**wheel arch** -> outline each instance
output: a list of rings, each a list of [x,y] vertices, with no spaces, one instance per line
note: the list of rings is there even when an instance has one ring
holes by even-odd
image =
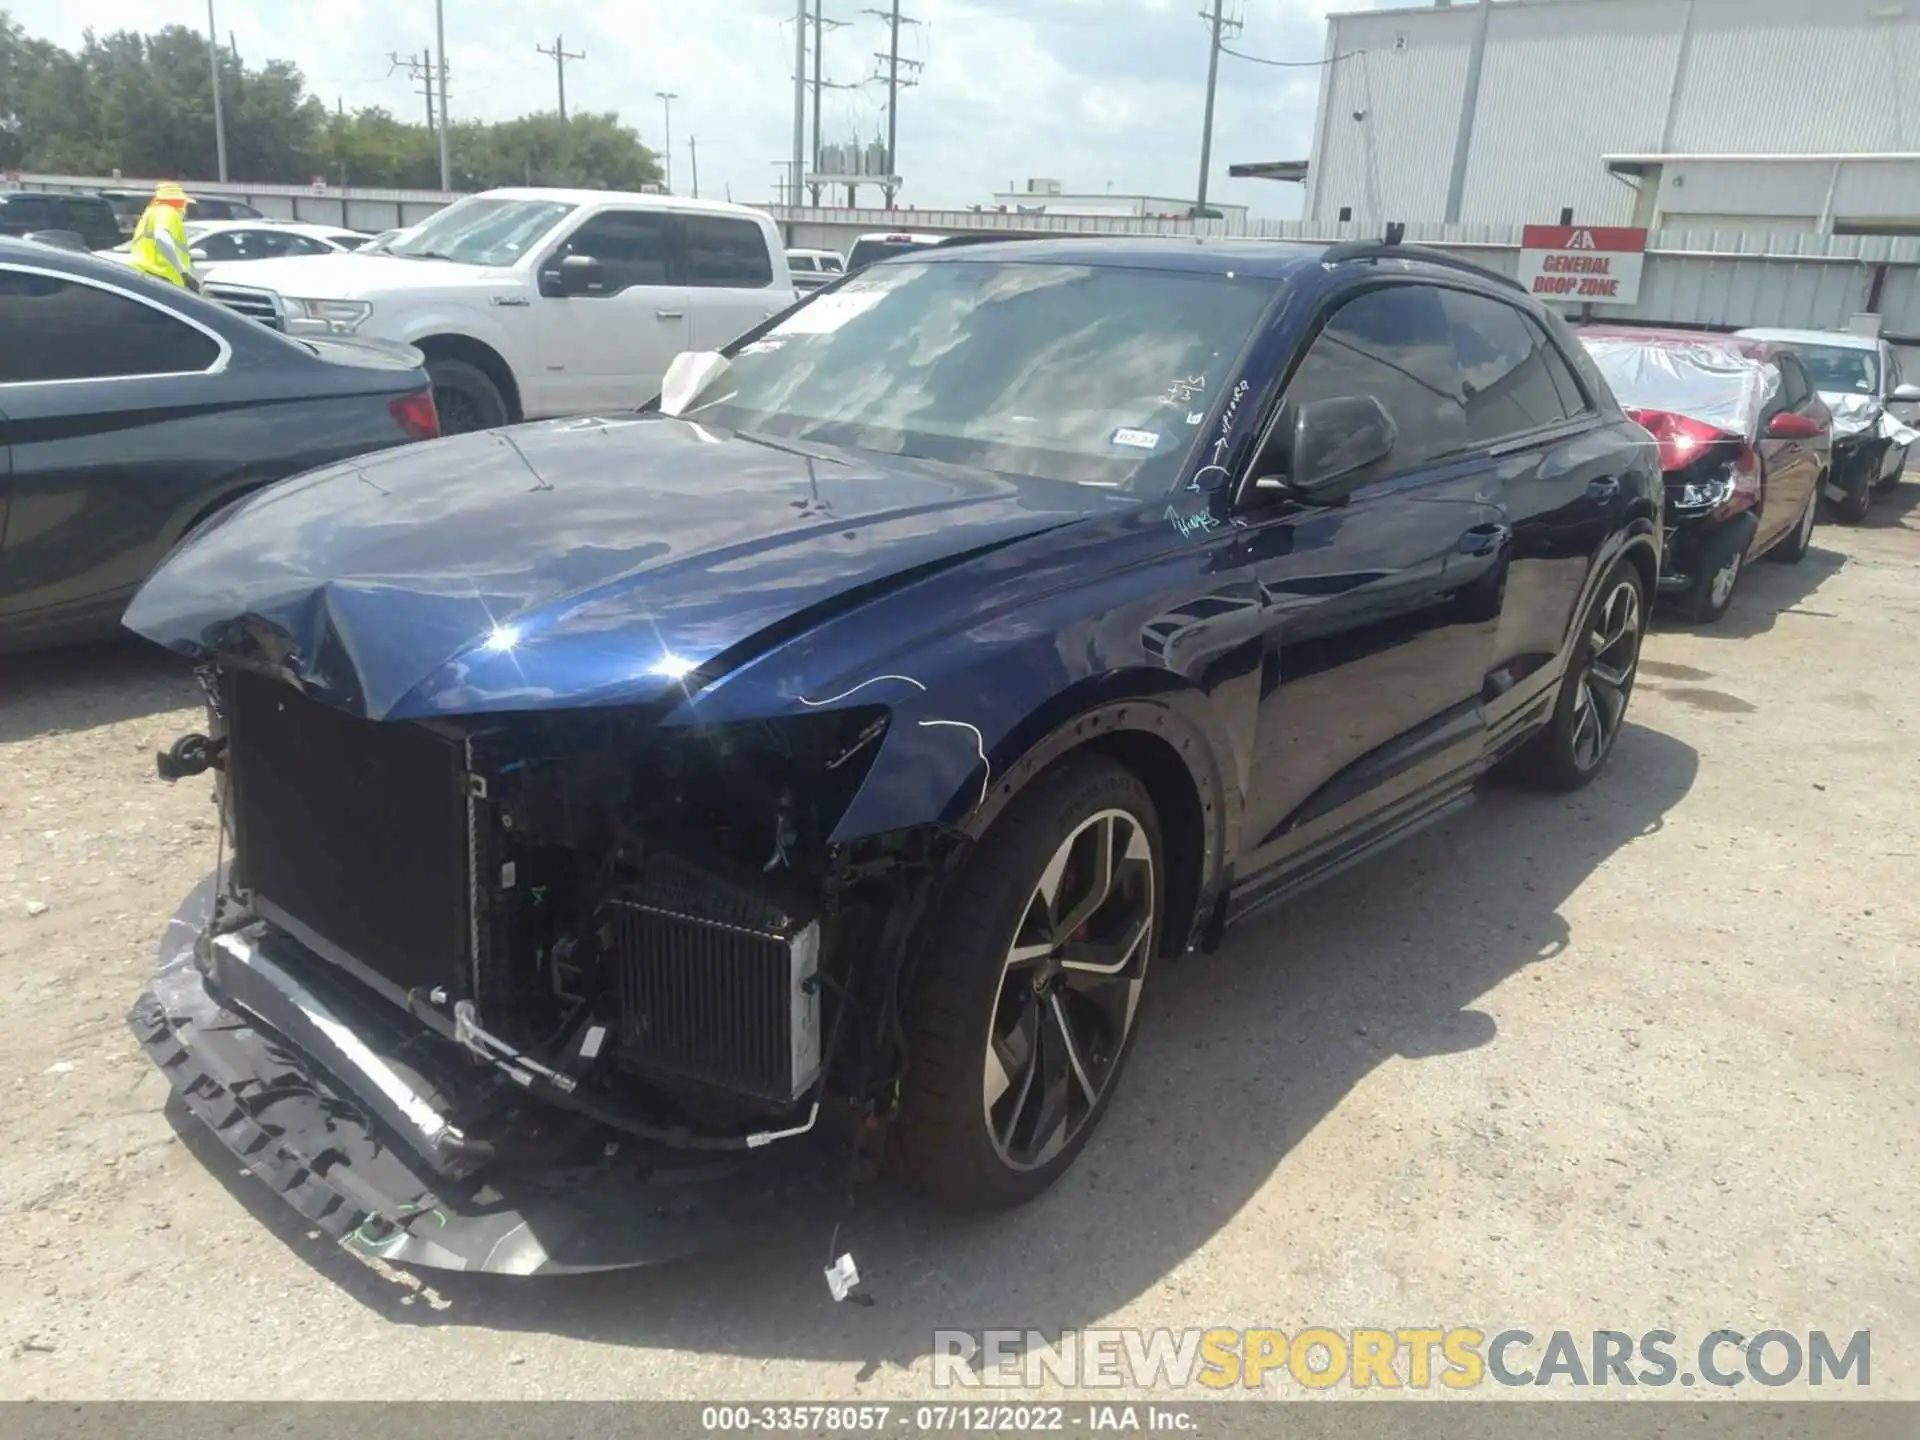
[[[980,802],[968,813],[959,828],[971,839],[982,839],[1009,805],[1039,780],[1071,761],[1091,754],[1113,759],[1138,777],[1151,795],[1160,824],[1166,882],[1162,954],[1186,950],[1223,875],[1228,800],[1206,731],[1166,696],[1138,696],[1095,703],[1046,728],[1009,764],[997,771]]]
[[[459,360],[473,365],[487,375],[500,391],[508,407],[510,421],[519,422],[525,418],[518,383],[510,365],[494,347],[471,336],[455,332],[437,332],[410,342],[429,360],[439,358]]]

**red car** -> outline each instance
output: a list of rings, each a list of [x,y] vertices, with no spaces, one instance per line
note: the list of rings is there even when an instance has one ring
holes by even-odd
[[[1794,564],[1807,553],[1831,459],[1831,415],[1790,346],[1773,341],[1701,332],[1620,326],[1588,326],[1577,332],[1627,413],[1658,440],[1665,479],[1665,561],[1659,589],[1690,619],[1709,623],[1725,613],[1745,564],[1763,555]]]

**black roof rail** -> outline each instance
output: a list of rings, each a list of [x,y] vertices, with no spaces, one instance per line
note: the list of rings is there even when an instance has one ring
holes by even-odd
[[[1070,232],[1056,231],[969,231],[945,237],[936,242],[935,249],[963,245],[1028,240],[1097,238]]]
[[[1356,261],[1376,261],[1384,259],[1404,259],[1454,269],[1527,293],[1526,287],[1517,280],[1442,250],[1420,245],[1407,245],[1388,241],[1370,240],[1338,243],[1328,248],[1322,256],[1322,264],[1332,265]]]

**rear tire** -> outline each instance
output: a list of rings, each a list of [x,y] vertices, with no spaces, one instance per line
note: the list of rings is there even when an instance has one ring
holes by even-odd
[[[426,360],[425,368],[431,382],[442,436],[492,428],[509,423],[509,410],[500,390],[483,370],[469,362],[449,357],[439,357]]]
[[[1090,756],[1069,761],[1018,798],[989,831],[946,896],[939,925],[913,979],[904,1017],[910,1049],[896,1130],[897,1160],[911,1182],[943,1203],[966,1209],[1005,1208],[1035,1197],[1069,1167],[1103,1115],[1129,1051],[1149,962],[1162,930],[1165,873],[1159,823],[1150,795],[1138,777],[1112,760]]]
[[[1791,533],[1768,552],[1767,558],[1786,564],[1798,564],[1810,550],[1812,535],[1816,524],[1820,495],[1826,483],[1826,477],[1823,472],[1808,499],[1804,513]]]
[[[1545,789],[1571,793],[1590,783],[1604,767],[1622,727],[1635,680],[1648,606],[1644,582],[1634,563],[1623,558],[1608,573],[1586,614],[1549,722],[1513,756],[1507,767],[1515,777]]]

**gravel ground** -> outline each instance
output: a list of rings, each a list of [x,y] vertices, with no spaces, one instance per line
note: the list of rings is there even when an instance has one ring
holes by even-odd
[[[796,1224],[739,1251],[640,1272],[543,1283],[379,1271],[308,1235],[295,1216],[165,1105],[166,1088],[122,1024],[165,915],[212,861],[214,830],[204,781],[169,788],[152,779],[152,751],[198,722],[190,678],[168,660],[124,645],[0,664],[0,1076],[13,1098],[0,1119],[0,1396],[185,1398],[892,1397],[926,1394],[935,1327],[1417,1325],[1678,1331],[1681,1350],[1716,1328],[1873,1331],[1872,1395],[1920,1398],[1920,984],[1920,870],[1920,486],[1910,481],[1862,530],[1823,527],[1801,567],[1757,566],[1721,627],[1656,632],[1611,773],[1582,796],[1549,799],[1496,786],[1459,819],[1235,934],[1221,954],[1164,967],[1120,1100],[1078,1168],[1045,1199],[1011,1216],[964,1220],[930,1213],[884,1186],[865,1196],[843,1234],[877,1303],[833,1306],[821,1277],[830,1236]]]

